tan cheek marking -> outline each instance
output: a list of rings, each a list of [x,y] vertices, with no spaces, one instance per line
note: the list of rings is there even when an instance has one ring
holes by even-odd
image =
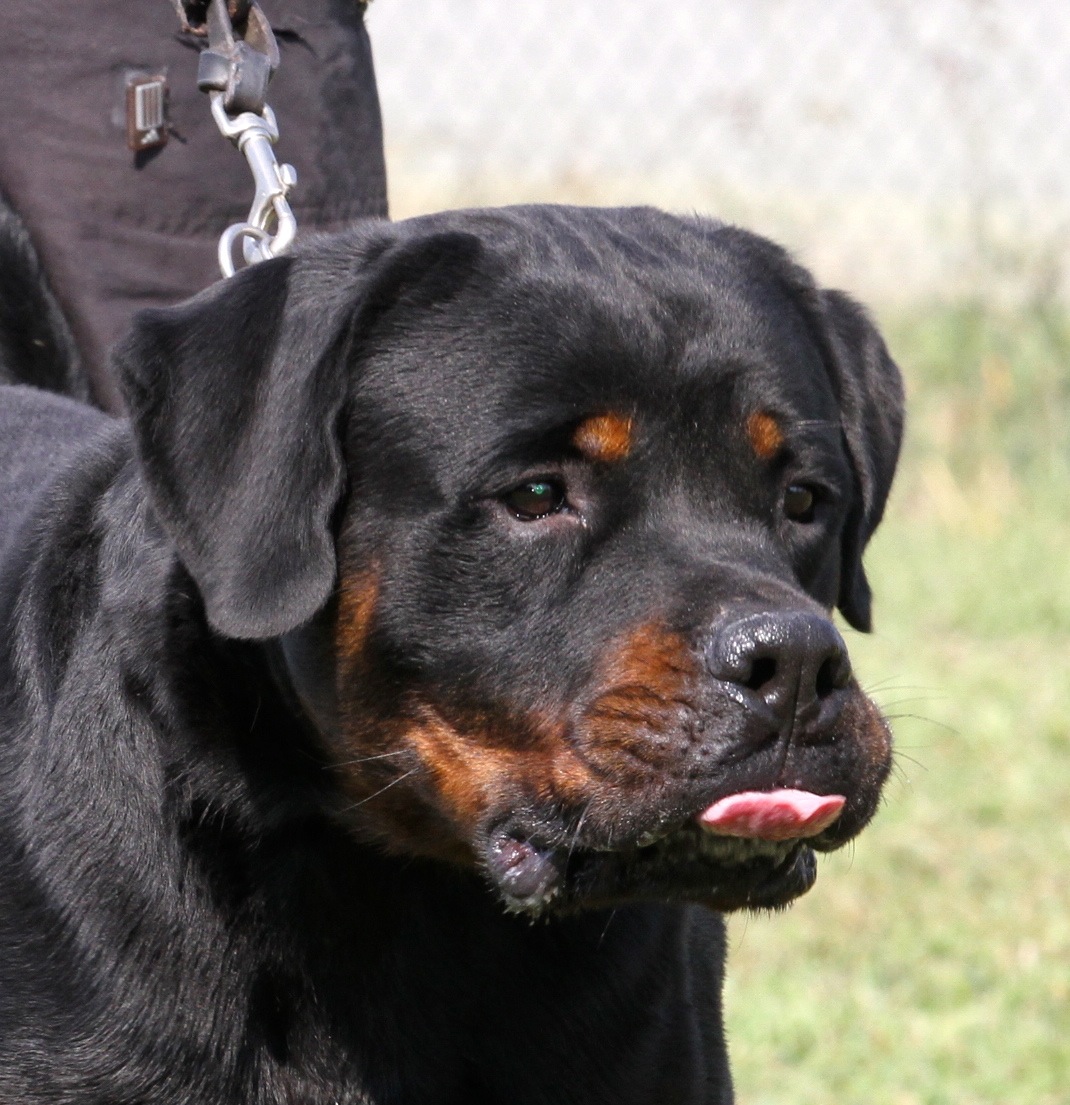
[[[509,716],[506,711],[447,711],[382,679],[367,645],[380,595],[379,577],[374,570],[350,574],[340,587],[335,633],[340,729],[344,748],[336,764],[342,788],[361,820],[389,849],[466,863],[472,859],[464,838],[481,824],[488,808],[501,803],[503,796],[520,793],[546,800],[584,801],[592,784],[589,770],[575,758],[560,721],[540,716]]]
[[[469,830],[475,827],[494,792],[499,789],[508,771],[507,758],[485,747],[478,734],[471,732],[463,734],[433,712],[427,711],[424,717],[407,729],[404,737],[434,781],[436,804],[441,805],[455,822]]]
[[[472,859],[461,837],[480,825],[487,807],[520,785],[528,789],[556,791],[557,760],[567,749],[563,738],[553,740],[551,727],[534,718],[513,719],[467,710],[455,717],[381,679],[367,646],[380,596],[380,573],[373,567],[342,578],[334,636],[341,731],[345,750],[337,763],[341,784],[365,824],[371,826],[390,849],[468,863]]]
[[[425,707],[418,722],[407,729],[405,738],[432,777],[440,800],[457,823],[469,830],[477,825],[488,807],[505,794],[518,789],[543,799],[571,800],[588,794],[593,781],[589,770],[575,759],[560,727],[531,718],[529,723],[477,717],[466,718],[460,725],[447,721],[434,709]],[[505,727],[515,734],[510,747]]]
[[[360,666],[361,660],[373,623],[379,595],[379,576],[377,570],[372,568],[343,579],[340,588],[338,612],[334,636],[339,675],[344,680],[353,676],[354,669]]]
[[[394,691],[378,674],[375,657],[368,648],[380,595],[380,572],[374,567],[344,574],[339,589],[337,616],[333,634],[340,742],[335,765],[340,783],[353,808],[360,808],[360,821],[373,827],[388,845],[404,850],[412,842],[433,835],[437,827],[428,827],[426,816],[398,782],[414,769],[413,757],[406,749]]]
[[[747,421],[746,430],[749,441],[756,455],[763,460],[770,460],[777,454],[784,442],[783,432],[777,420],[767,412],[759,411],[751,414]]]
[[[480,824],[488,807],[500,802],[504,794],[520,792],[546,800],[581,801],[589,795],[593,782],[590,771],[575,756],[566,738],[564,724],[548,717],[510,717],[498,712],[463,711],[459,716],[448,715],[419,697],[402,693],[378,677],[375,659],[367,647],[380,596],[380,573],[374,568],[348,574],[340,585],[334,636],[340,725],[344,748],[337,765],[341,785],[365,824],[373,828],[388,848],[461,862],[472,861],[462,837]]]
[[[608,413],[589,417],[576,428],[573,435],[573,444],[588,460],[605,463],[619,462],[629,456],[633,440],[633,420],[629,417],[617,414]]]
[[[337,762],[338,779],[359,823],[389,849],[399,854],[417,854],[465,864],[472,862],[468,847],[452,829],[458,823],[474,823],[482,794],[493,785],[493,777],[486,767],[461,754],[458,736],[431,711],[412,713],[397,701],[394,690],[377,682],[375,670],[358,655],[348,667],[350,678],[341,675],[340,716],[344,751]],[[348,668],[344,661],[338,670],[343,674]]]

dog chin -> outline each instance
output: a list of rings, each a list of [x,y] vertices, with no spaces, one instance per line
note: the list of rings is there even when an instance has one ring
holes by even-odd
[[[814,846],[821,847],[820,841],[787,840],[773,841],[712,834],[696,825],[687,825],[657,840],[615,850],[548,848],[504,832],[489,842],[484,859],[484,870],[509,911],[537,918],[643,902],[696,903],[720,912],[782,909],[811,888],[817,878]]]

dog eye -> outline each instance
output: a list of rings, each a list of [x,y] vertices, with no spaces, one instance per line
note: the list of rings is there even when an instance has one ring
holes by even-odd
[[[501,499],[510,511],[520,520],[531,521],[544,518],[557,512],[563,507],[565,500],[564,488],[558,482],[551,480],[534,480],[523,483],[505,494]]]
[[[802,523],[808,523],[814,521],[816,500],[814,492],[810,488],[797,484],[788,485],[784,495],[783,508],[786,515],[791,520]]]

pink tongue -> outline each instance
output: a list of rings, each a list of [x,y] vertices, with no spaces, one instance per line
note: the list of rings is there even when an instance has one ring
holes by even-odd
[[[735,794],[720,800],[699,815],[698,821],[706,829],[720,834],[774,841],[811,837],[819,833],[837,819],[845,803],[845,797],[838,795],[817,795],[801,790],[782,789],[768,792],[747,792]]]

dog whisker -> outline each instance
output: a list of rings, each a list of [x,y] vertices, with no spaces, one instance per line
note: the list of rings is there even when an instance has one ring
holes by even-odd
[[[892,765],[894,769],[902,770],[900,763],[898,761],[904,760],[925,771],[929,770],[929,766],[921,760],[897,748],[895,751]]]
[[[904,691],[914,691],[936,698],[947,697],[940,694],[938,688],[927,684],[904,682],[892,677],[867,684],[862,688],[867,695],[874,696],[881,693]]]
[[[617,914],[618,910],[614,907],[610,912],[599,938],[598,945],[601,946],[605,939],[609,929]]]
[[[928,716],[911,712],[906,713],[892,714],[885,715],[887,721],[910,720],[922,722],[943,730],[950,735],[960,735],[960,731],[957,727]]]
[[[394,757],[407,755],[408,749],[398,749],[393,751],[373,755],[338,761],[325,765],[325,769],[353,766],[364,763],[386,759]]]
[[[372,794],[346,807],[342,812],[349,812],[360,807],[378,797],[390,789],[416,773],[418,769],[414,767],[391,781]]]
[[[565,870],[567,875],[568,866],[578,842],[579,836],[586,819],[594,803],[593,796],[587,803],[577,822],[576,826],[572,834],[570,843],[566,853]]]
[[[879,703],[882,710],[887,716],[887,712],[912,703],[927,703],[932,701],[931,696],[921,695],[916,695],[894,700],[886,703]]]

